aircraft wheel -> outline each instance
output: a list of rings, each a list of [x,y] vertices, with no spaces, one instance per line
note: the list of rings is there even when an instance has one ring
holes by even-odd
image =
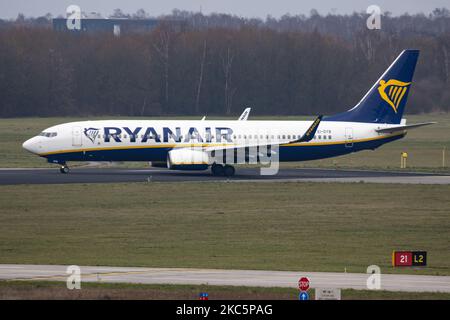
[[[64,174],[70,173],[69,172],[70,170],[68,166],[64,165],[60,167],[60,172]]]
[[[229,165],[225,165],[224,170],[224,175],[228,177],[233,176],[234,176],[235,172],[235,168],[233,166]]]
[[[220,176],[224,175],[224,167],[222,165],[218,164],[213,164],[211,168],[211,170],[212,174],[216,176]]]

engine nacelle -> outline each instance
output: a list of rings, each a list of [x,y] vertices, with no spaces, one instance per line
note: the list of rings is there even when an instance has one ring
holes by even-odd
[[[204,170],[208,169],[209,160],[209,156],[206,152],[198,150],[186,149],[175,149],[168,152],[167,161],[167,168],[174,170]]]

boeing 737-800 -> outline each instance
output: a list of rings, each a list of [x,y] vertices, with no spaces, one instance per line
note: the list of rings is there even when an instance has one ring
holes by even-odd
[[[431,124],[431,122],[406,125],[406,120],[402,119],[419,53],[419,50],[404,50],[374,84],[354,108],[342,113],[326,117],[319,116],[315,121],[246,121],[249,110],[244,113],[239,120],[170,120],[107,120],[74,122],[57,125],[49,128],[23,143],[24,149],[47,159],[48,162],[58,164],[62,173],[68,173],[69,169],[67,165],[68,161],[149,161],[155,166],[166,166],[170,169],[189,170],[207,170],[210,166],[213,174],[231,176],[235,171],[233,165],[237,163],[248,163],[250,158],[248,150],[252,148],[257,150],[256,160],[260,155],[260,148],[267,148],[267,155],[277,154],[277,161],[301,161],[333,157],[368,149],[375,149],[383,144],[403,138],[409,129]],[[235,156],[242,151],[243,157]]]

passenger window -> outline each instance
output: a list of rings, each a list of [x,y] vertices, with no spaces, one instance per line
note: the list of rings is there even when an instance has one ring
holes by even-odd
[[[331,141],[332,137],[330,134],[328,137]]]

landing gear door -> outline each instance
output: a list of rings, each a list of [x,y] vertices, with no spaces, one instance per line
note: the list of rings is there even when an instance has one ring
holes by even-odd
[[[72,127],[72,145],[74,146],[81,147],[82,145],[82,134],[81,127],[75,126],[77,127]]]
[[[346,128],[345,133],[345,147],[348,148],[352,148],[353,146],[353,128]]]

